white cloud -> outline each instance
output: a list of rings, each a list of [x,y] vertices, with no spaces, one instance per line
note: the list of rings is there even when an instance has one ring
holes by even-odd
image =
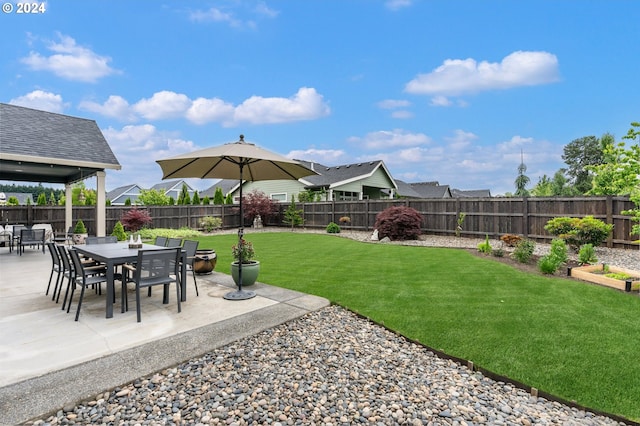
[[[454,103],[446,97],[441,95],[438,96],[436,96],[431,99],[430,105],[435,106],[447,107],[452,105]]]
[[[541,51],[517,51],[507,56],[499,63],[492,63],[485,61],[478,62],[473,59],[448,59],[440,66],[430,73],[421,74],[406,84],[405,91],[409,93],[447,96],[452,95],[458,95],[523,86],[531,86],[552,83],[559,80],[558,60],[554,54]]]
[[[253,96],[245,101],[235,109],[234,118],[232,123],[224,123],[228,127],[244,122],[254,124],[270,124],[315,119],[328,115],[331,112],[328,106],[323,100],[323,96],[317,93],[315,89],[304,87],[299,89],[295,95],[289,98],[282,98],[276,97],[266,98],[259,96]]]
[[[154,94],[151,98],[138,101],[133,107],[134,110],[148,120],[169,119],[184,116],[191,106],[191,101],[186,95],[177,93],[170,91],[161,91]]]
[[[79,107],[80,109],[89,111],[100,114],[107,117],[115,118],[122,121],[132,122],[138,120],[132,108],[126,100],[120,96],[114,96],[112,95],[102,104],[91,101],[84,101],[80,102]]]
[[[58,33],[59,42],[48,42],[47,49],[54,53],[49,56],[46,56],[34,51],[30,52],[30,55],[20,60],[34,70],[42,71],[41,70],[53,72],[57,76],[73,81],[94,82],[103,77],[119,72],[109,66],[110,57],[98,55],[88,48],[77,45],[75,39]]]
[[[411,104],[412,103],[406,100],[400,100],[388,99],[379,102],[376,104],[379,108],[384,109],[388,109],[405,108],[410,106]]]
[[[393,118],[402,119],[409,119],[414,117],[414,113],[404,110],[397,110],[399,111],[394,111],[390,114]]]
[[[375,149],[401,147],[425,145],[430,143],[431,139],[426,135],[422,133],[411,133],[401,129],[395,129],[392,131],[382,131],[370,132],[364,137],[353,137],[349,138],[349,142],[356,144],[366,149]]]
[[[403,8],[411,6],[413,2],[413,0],[388,0],[385,2],[385,6],[389,9],[394,10],[394,11]]]
[[[324,150],[311,148],[306,150],[291,150],[286,156],[287,158],[317,162],[326,165],[331,166],[341,162],[346,158],[346,153],[342,150]]]
[[[461,150],[465,149],[471,145],[473,141],[478,139],[478,135],[458,129],[453,131],[455,135],[443,138],[448,142],[448,147],[454,150]]]
[[[36,90],[27,94],[10,100],[9,104],[16,105],[41,110],[56,113],[62,113],[64,109],[67,105],[63,102],[61,95],[56,94],[40,90]]]
[[[227,122],[233,119],[234,111],[234,106],[217,98],[209,99],[203,98],[199,98],[194,100],[186,113],[186,118],[196,124],[204,124],[208,122]]]
[[[262,2],[258,2],[258,3],[254,9],[254,11],[256,14],[264,16],[270,18],[274,18],[278,16],[280,12],[273,9],[269,7],[266,3],[261,1]]]
[[[253,96],[237,106],[218,98],[198,98],[192,101],[187,95],[168,91],[155,92],[150,98],[141,99],[131,106],[123,97],[111,95],[103,105],[92,101],[85,101],[80,104],[81,108],[107,116],[131,122],[136,121],[139,116],[147,120],[158,120],[180,118],[185,118],[194,123],[200,125],[216,121],[226,127],[232,127],[243,123],[260,124],[281,123],[317,119],[330,114],[330,107],[323,101],[323,96],[317,93],[315,89],[303,87],[294,95],[288,98],[278,97],[267,98],[259,96]]]

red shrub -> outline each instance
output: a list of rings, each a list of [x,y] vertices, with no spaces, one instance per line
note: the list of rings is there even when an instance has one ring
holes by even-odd
[[[277,202],[271,199],[264,193],[256,189],[255,189],[247,195],[243,197],[243,214],[246,219],[252,220],[259,214],[264,222],[269,216],[273,216],[278,212],[279,206]]]
[[[403,206],[397,206],[388,208],[381,212],[376,216],[375,229],[377,229],[380,238],[388,237],[392,240],[406,240],[417,239],[421,233],[422,217],[419,212],[412,208]]]
[[[143,227],[153,221],[148,211],[135,208],[130,210],[123,214],[120,220],[123,226],[132,232],[136,232]]]

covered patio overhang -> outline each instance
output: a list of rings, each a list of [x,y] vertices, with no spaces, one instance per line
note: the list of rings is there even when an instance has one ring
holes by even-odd
[[[118,170],[122,167],[118,164],[108,164],[77,160],[14,154],[0,153],[0,180],[10,181],[41,182],[60,184],[65,184],[65,200],[72,200],[72,185],[76,183],[95,176],[97,180],[96,185],[96,236],[106,236],[106,210],[105,169],[111,169]],[[72,203],[65,203],[65,230],[73,225],[72,210]]]

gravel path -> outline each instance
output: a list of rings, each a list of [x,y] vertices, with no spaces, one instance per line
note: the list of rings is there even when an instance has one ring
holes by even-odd
[[[66,407],[53,416],[30,423],[36,425],[81,424],[104,425],[229,425],[265,424],[274,425],[348,425],[360,423],[374,425],[606,425],[623,424],[611,419],[536,397],[509,384],[495,381],[454,362],[439,358],[421,346],[413,343],[340,307],[332,306],[218,349],[206,355],[108,392],[74,407]],[[482,240],[426,237],[412,244],[473,248]],[[600,257],[611,256],[612,262],[626,262],[625,267],[637,266],[638,252],[619,253],[599,252]],[[348,235],[343,237],[369,239],[369,234]]]

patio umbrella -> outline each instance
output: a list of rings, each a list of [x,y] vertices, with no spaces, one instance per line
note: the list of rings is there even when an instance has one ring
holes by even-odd
[[[210,178],[233,179],[239,178],[240,186],[239,193],[240,227],[238,231],[239,245],[244,235],[244,222],[242,200],[242,186],[243,180],[251,181],[268,180],[296,180],[302,177],[318,173],[295,161],[261,148],[253,144],[244,141],[244,136],[240,135],[239,141],[200,150],[156,161],[163,170],[163,179],[184,178]],[[224,295],[225,299],[234,300],[241,300],[255,297],[255,292],[242,290],[242,260],[240,256],[238,268],[238,290]]]

